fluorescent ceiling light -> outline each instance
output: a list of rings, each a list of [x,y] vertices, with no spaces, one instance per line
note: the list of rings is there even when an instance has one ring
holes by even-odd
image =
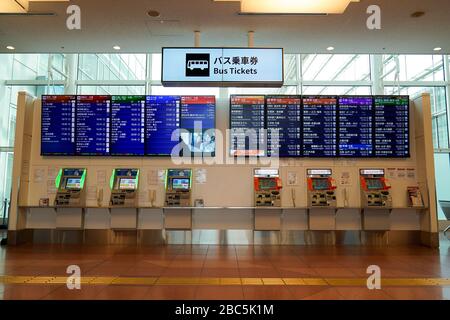
[[[327,48],[328,51],[333,51],[335,48],[332,46],[328,47]]]
[[[229,1],[241,1],[241,13],[254,14],[342,14],[351,2],[358,2],[361,0],[213,0],[218,2]]]
[[[26,13],[29,11],[29,7],[31,2],[68,2],[71,0],[1,0],[0,3],[0,13]]]
[[[112,49],[117,50],[121,50],[121,47],[117,45],[116,45],[112,47],[114,48]]]
[[[437,47],[432,50],[436,51],[440,51],[443,49],[441,47]]]
[[[5,47],[9,50],[15,50],[15,47],[13,46],[9,46],[11,45]]]

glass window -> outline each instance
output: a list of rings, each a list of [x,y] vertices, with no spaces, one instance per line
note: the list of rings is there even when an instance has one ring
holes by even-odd
[[[302,55],[302,76],[304,81],[359,81],[370,81],[370,59],[369,55],[349,55],[341,54],[337,55],[329,54],[312,54],[308,55]]]
[[[351,87],[347,86],[302,86],[302,94],[305,95],[371,95],[371,87],[367,86],[355,86]]]
[[[394,81],[398,80],[402,81],[444,81],[444,74],[443,55],[383,55],[384,77],[384,81]],[[398,79],[396,78],[398,74]]]
[[[152,59],[151,63],[152,67],[151,74],[151,80],[160,81],[161,81],[161,77],[162,61],[162,54],[156,53],[158,54],[152,54],[151,59]]]
[[[79,80],[145,80],[146,76],[146,54],[80,54],[79,57],[78,76]]]
[[[430,95],[433,120],[433,140],[435,148],[446,149],[449,147],[449,140],[448,129],[446,92],[445,87],[387,87],[385,89],[385,94],[396,94],[409,95],[411,100],[413,100],[418,97],[423,93],[429,93]]]
[[[280,88],[229,88],[228,93],[229,91],[229,95],[236,94],[244,94],[255,95],[253,94],[260,95],[272,94],[274,95],[283,94],[290,95],[288,94],[295,95],[297,94],[297,86],[284,86]]]
[[[145,95],[145,86],[118,86],[96,85],[85,85],[77,87],[78,94],[101,95]]]
[[[285,54],[284,57],[284,81],[287,82],[294,82],[298,81],[298,58],[297,60],[298,55],[292,54]]]

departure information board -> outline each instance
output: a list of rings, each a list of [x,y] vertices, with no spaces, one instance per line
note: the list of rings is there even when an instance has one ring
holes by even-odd
[[[351,96],[239,95],[230,95],[230,136],[229,147],[231,156],[314,157],[345,157],[410,158],[409,96]],[[43,95],[41,114],[41,156],[170,156],[175,149],[175,155],[199,155],[214,156],[216,148],[215,123],[215,96],[161,96]]]
[[[302,118],[303,135],[302,139],[303,151],[303,157],[337,157],[337,98],[335,97],[318,96],[316,97],[303,97],[303,106],[302,110],[303,114]]]
[[[301,117],[301,100],[300,96],[266,96],[267,118],[267,144],[268,148],[267,152],[267,156],[291,157],[297,157],[301,156],[301,151],[302,147],[301,140],[301,131],[300,127]]]
[[[76,96],[60,96],[42,96],[41,121],[41,155],[75,155],[75,122],[76,100]]]
[[[110,155],[119,155],[142,156],[144,155],[145,139],[145,110],[146,96],[111,96],[111,136]]]
[[[230,97],[230,128],[231,134],[230,141],[231,147],[230,152],[232,156],[266,156],[265,125],[265,96],[244,96],[234,95]]]
[[[409,96],[377,96],[374,97],[375,119],[375,141],[374,148],[376,157],[384,157],[401,158],[410,156],[409,123]]]
[[[98,155],[103,156],[109,154],[110,142],[110,96],[77,96],[76,113],[76,155]]]
[[[339,97],[338,120],[338,152],[340,157],[368,157],[373,156],[373,120],[374,116],[373,111],[373,101],[372,97],[349,97]]]
[[[179,131],[180,127],[180,109],[181,97],[177,96],[146,96],[146,155],[163,156],[167,156],[171,155],[174,148],[179,143],[180,137]]]
[[[214,155],[215,151],[215,96],[182,96],[181,99],[180,118],[181,134],[181,139],[186,148],[182,149],[194,154],[209,154]]]

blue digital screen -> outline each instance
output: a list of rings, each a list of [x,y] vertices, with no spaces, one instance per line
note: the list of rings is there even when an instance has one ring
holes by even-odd
[[[301,156],[301,151],[302,147],[301,142],[301,131],[300,127],[301,115],[301,100],[300,96],[269,96],[266,98],[267,116],[267,144],[268,148],[267,152],[267,156],[289,157],[297,157]]]
[[[181,140],[185,146],[182,150],[186,150],[193,155],[198,154],[214,156],[215,152],[215,96],[181,96],[180,121],[180,126],[182,129],[180,135]]]
[[[383,157],[402,158],[410,156],[409,119],[409,96],[377,96],[374,97],[375,119],[374,123],[375,135],[375,143],[374,148],[376,157]]]
[[[303,106],[302,110],[303,114],[302,119],[303,135],[302,140],[304,157],[337,157],[337,97],[316,96],[318,97],[303,97]]]
[[[230,153],[231,156],[265,156],[267,153],[267,149],[266,136],[264,131],[265,127],[265,96],[256,96],[232,95],[230,98],[230,140],[231,144]]]
[[[126,155],[131,156],[144,156],[145,141],[145,110],[146,96],[112,96],[111,101],[111,130],[110,153],[111,155],[120,156]]]
[[[50,96],[42,95],[41,122],[41,155],[62,155],[71,156],[75,155],[75,123],[76,101],[76,96],[66,96],[62,95],[56,96]]]
[[[167,156],[171,155],[174,148],[179,142],[180,138],[178,129],[180,128],[180,108],[181,98],[178,96],[147,96],[146,101],[146,155]]]
[[[109,154],[110,148],[110,96],[96,96],[91,95],[87,96],[77,96],[76,115],[76,154],[81,155],[104,156]]]
[[[374,116],[373,111],[373,101],[372,97],[357,97],[339,97],[338,123],[339,131],[338,138],[339,149],[338,147],[339,156],[344,157],[368,157],[373,156],[373,120]]]

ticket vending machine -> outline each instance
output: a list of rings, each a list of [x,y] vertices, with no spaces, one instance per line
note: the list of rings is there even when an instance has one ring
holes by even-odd
[[[281,207],[281,195],[282,183],[280,178],[278,169],[264,169],[260,168],[258,169],[254,169],[254,203],[255,207]]]
[[[336,185],[335,181],[332,177],[332,169],[307,169],[308,199],[308,207],[326,207],[335,208],[337,204],[335,191],[336,189]]]
[[[64,168],[60,169],[55,181],[57,191],[54,203],[55,207],[81,207],[85,206],[85,191],[84,189],[87,171],[86,168]]]
[[[191,199],[192,177],[192,169],[168,169],[166,172],[166,185],[165,206],[170,207],[191,207]]]
[[[361,193],[362,207],[367,208],[375,207],[388,208],[392,208],[392,197],[390,193],[391,185],[385,177],[385,173],[384,169],[360,169],[360,179]]]
[[[138,196],[139,169],[133,168],[118,168],[114,169],[110,180],[111,196],[110,200],[110,204],[112,207],[117,206],[122,206],[133,207],[137,206]]]

